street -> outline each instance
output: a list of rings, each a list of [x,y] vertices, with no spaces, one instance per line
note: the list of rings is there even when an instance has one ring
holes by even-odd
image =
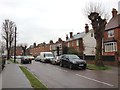
[[[41,82],[49,88],[118,88],[118,72],[117,68],[112,68],[112,70],[101,71],[89,70],[88,69],[84,70],[71,70],[65,67],[61,67],[57,65],[52,65],[48,63],[35,62],[34,59],[32,63],[33,64],[24,64],[24,66],[28,68],[32,73],[36,75],[39,80],[41,80]]]

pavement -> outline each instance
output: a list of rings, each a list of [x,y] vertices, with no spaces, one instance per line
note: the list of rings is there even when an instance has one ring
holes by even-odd
[[[0,89],[3,88],[3,89],[8,88],[15,88],[13,89],[18,88],[32,88],[32,87],[29,81],[19,67],[19,64],[15,64],[8,61],[7,60],[6,65],[4,69],[0,74]]]

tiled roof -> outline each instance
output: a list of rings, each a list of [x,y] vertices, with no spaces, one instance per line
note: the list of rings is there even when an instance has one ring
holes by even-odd
[[[76,39],[82,38],[87,34],[84,32],[81,33],[73,35],[73,37],[68,39],[67,41],[75,40]]]
[[[119,25],[120,27],[120,14],[118,14],[118,15],[114,17],[110,20],[106,26],[105,30],[107,30],[118,27]]]

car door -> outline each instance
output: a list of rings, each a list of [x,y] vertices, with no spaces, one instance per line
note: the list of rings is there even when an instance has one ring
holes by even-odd
[[[61,61],[63,65],[64,64],[65,64],[64,56],[65,57],[63,54],[61,57],[60,63]]]
[[[67,64],[67,67],[69,63],[69,59],[66,55],[64,58],[64,62],[66,66]]]

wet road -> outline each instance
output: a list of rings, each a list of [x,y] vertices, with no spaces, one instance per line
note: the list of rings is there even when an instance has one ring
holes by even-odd
[[[33,61],[33,63],[31,64],[25,64],[25,65],[32,73],[36,75],[38,79],[42,81],[42,83],[43,83],[49,88],[118,88],[118,72],[117,68],[112,68],[112,70],[103,71],[87,70],[71,70],[67,68],[60,67],[56,65],[52,65],[47,63],[42,63]]]

